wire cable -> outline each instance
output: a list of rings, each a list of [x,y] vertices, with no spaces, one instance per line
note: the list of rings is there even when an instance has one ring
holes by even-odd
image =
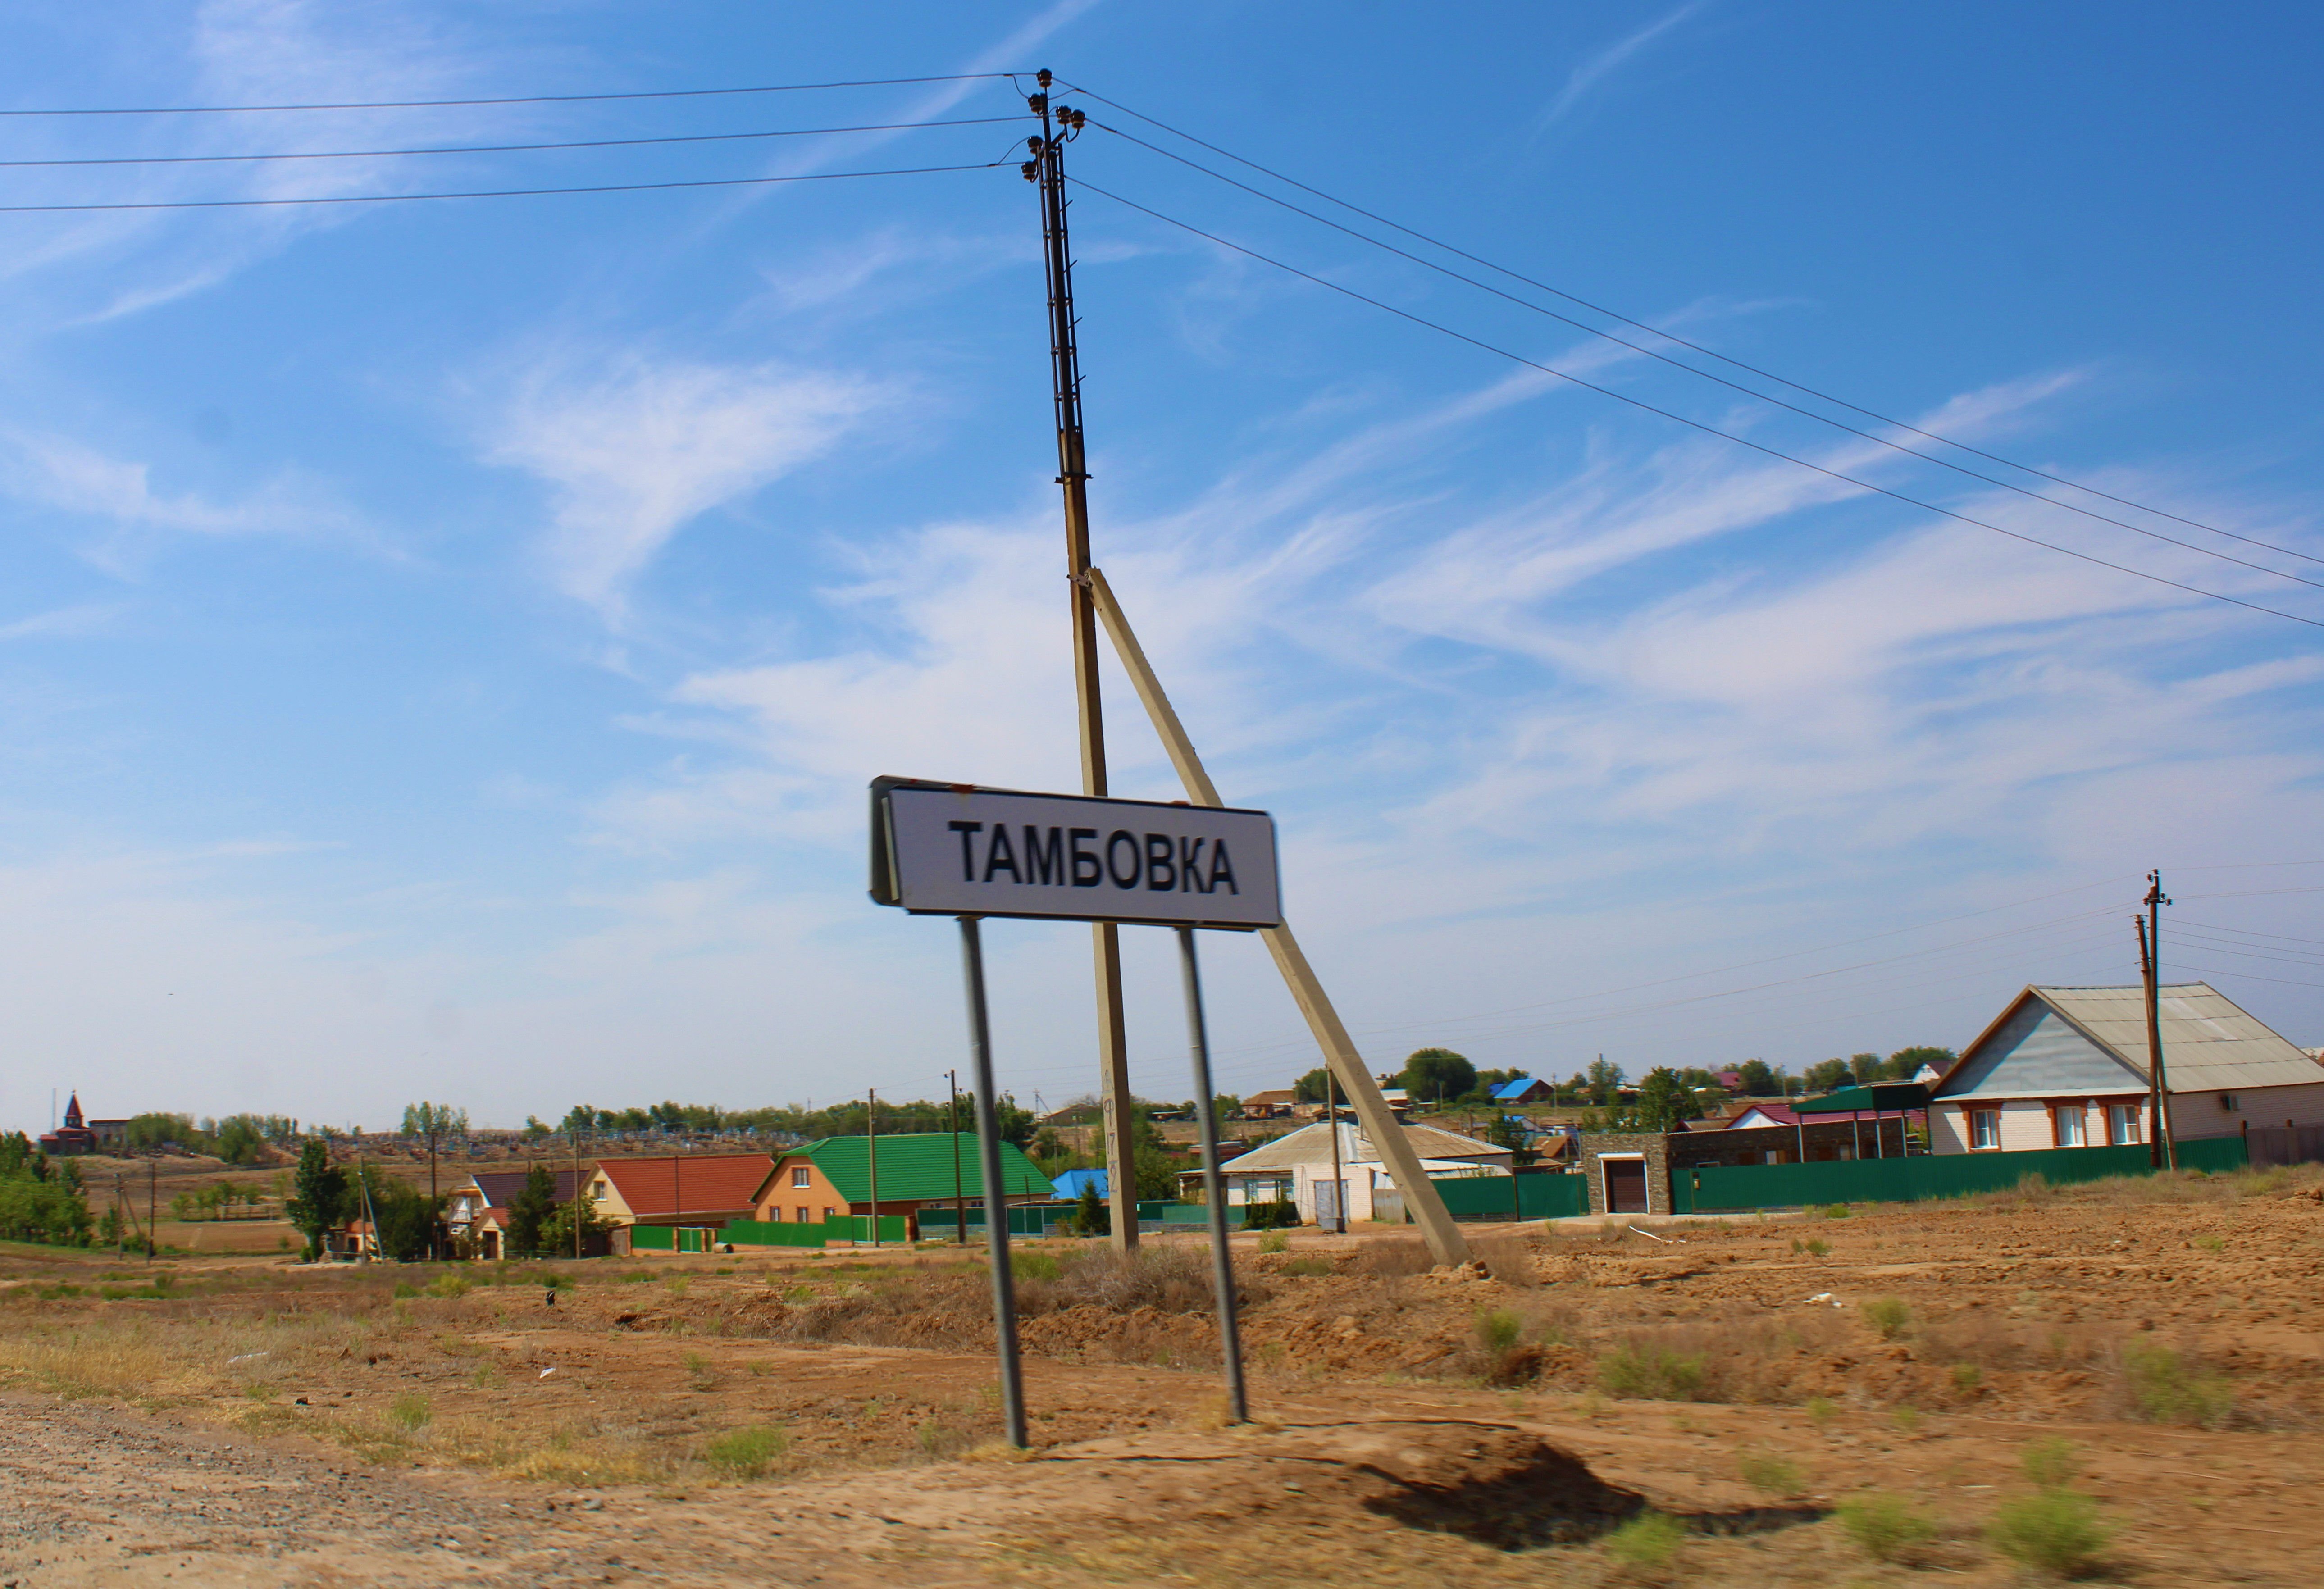
[[[2163,586],[2323,630],[2324,622],[2178,581],[2006,528],[1906,494],[1678,413],[1572,374],[1396,306],[1207,231],[1078,178],[1079,187],[1205,240],[1374,308],[1510,361],[1640,410],[1838,481],[1951,520]]]
[[[978,72],[873,79],[710,88],[401,101],[139,107],[0,108],[0,116],[106,116],[244,114],[290,112],[495,106],[521,105],[587,103],[752,95],[1005,79],[1014,75],[1007,72]]]
[[[383,158],[447,154],[467,154],[575,150],[746,141],[830,134],[994,125],[1024,119],[1024,113],[1010,115],[813,128],[527,143],[344,151],[25,160],[0,160],[0,169],[117,166]]]
[[[410,202],[427,200],[589,194],[733,187],[993,170],[1008,162],[988,162],[964,164],[724,179],[697,180],[567,187],[403,194],[374,194],[290,198],[0,206],[0,214],[226,208]]]
[[[2211,533],[2321,563],[2321,559],[2160,509],[1930,431],[1738,359],[1504,266],[1292,178],[1078,85],[1063,85],[1068,88],[1278,181],[1489,270],[1745,372],[1925,439],[2096,497]]]
[[[1089,125],[1234,188],[1426,269],[1475,288],[1510,303],[1777,408],[1987,485],[2181,548],[2318,589],[2324,589],[2323,582],[2238,558],[2069,503],[1893,440],[1849,423],[1764,393],[1538,304],[1333,220],[1093,118]],[[2251,544],[2323,566],[2324,559],[2288,548],[2255,540]]]

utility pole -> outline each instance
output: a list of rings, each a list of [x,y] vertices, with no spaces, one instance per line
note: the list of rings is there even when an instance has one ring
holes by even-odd
[[[145,1232],[148,1262],[152,1262],[156,1255],[156,1224],[158,1168],[156,1160],[149,1159],[149,1208]]]
[[[877,1180],[876,1138],[876,1090],[867,1088],[867,1150],[871,1199],[871,1224],[872,1244],[876,1248],[880,1247],[879,1205]]]
[[[1087,476],[1062,151],[1086,119],[1078,109],[1051,109],[1049,92],[1053,76],[1045,69],[1036,75],[1040,91],[1028,97],[1029,107],[1042,118],[1042,134],[1028,141],[1032,158],[1022,164],[1022,173],[1040,189],[1059,472],[1063,498],[1080,748],[1084,794],[1102,797],[1109,793],[1098,662],[1098,628],[1088,577],[1092,564],[1086,485]],[[1109,1178],[1111,1244],[1120,1250],[1138,1243],[1132,1098],[1129,1081],[1118,926],[1111,922],[1093,925],[1102,1086],[1102,1134],[1113,1172]]]
[[[965,1245],[964,1187],[963,1179],[957,1105],[958,1107],[957,1068],[947,1071],[950,1097],[947,1118],[952,1138],[952,1147],[955,1175],[955,1245]]]
[[[1334,1225],[1335,1233],[1345,1233],[1345,1184],[1342,1178],[1342,1157],[1338,1132],[1339,1121],[1335,1078],[1328,1064],[1324,1067],[1327,1081],[1327,1113],[1332,1146]]]
[[[115,1175],[115,1189],[116,1260],[125,1256],[125,1233],[126,1220],[124,1216],[123,1177],[118,1171]]]
[[[580,1127],[577,1121],[570,1133],[573,1165],[573,1179],[575,1243],[574,1256],[577,1261],[583,1257],[583,1231],[585,1224],[584,1191],[580,1164]]]
[[[2173,1119],[2159,1025],[2160,969],[2159,907],[2172,902],[2160,890],[2159,870],[2149,873],[2150,888],[2143,901],[2147,909],[2146,918],[2139,920],[2141,957],[2145,987],[2146,1018],[2150,1053],[2150,1086],[2154,1104],[2154,1119],[2163,1150],[2161,1159],[2151,1161],[2175,1170],[2177,1164]]]

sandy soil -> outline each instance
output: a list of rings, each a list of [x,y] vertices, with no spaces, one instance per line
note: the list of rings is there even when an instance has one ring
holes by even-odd
[[[1241,1243],[1257,1427],[1224,1427],[1210,1322],[1167,1286],[1114,1291],[1031,1261],[1025,1328],[1034,1451],[997,1450],[981,1269],[949,1252],[513,1267],[463,1295],[431,1270],[290,1268],[254,1260],[179,1262],[157,1295],[139,1267],[10,1251],[0,1283],[0,1584],[1191,1584],[1895,1583],[1932,1575],[2001,1585],[2026,1575],[1986,1537],[1995,1513],[2035,1493],[2027,1452],[2062,1440],[2111,1537],[2089,1569],[2109,1582],[2313,1584],[2324,1577],[2324,1536],[2310,1500],[2324,1473],[2314,1434],[2324,1409],[2324,1206],[2294,1180],[2254,1178],[1873,1211],[1841,1219],[1563,1233],[1477,1231],[1489,1278],[1429,1275],[1404,1236],[1303,1237],[1277,1255]],[[1685,1539],[1666,1560],[1624,1553],[1615,1528],[1645,1508],[1681,1520]],[[1876,1493],[1920,1525],[1883,1560],[1849,1519]],[[721,1443],[764,1430],[752,1458],[720,1461]],[[581,1277],[549,1304],[540,1276]]]

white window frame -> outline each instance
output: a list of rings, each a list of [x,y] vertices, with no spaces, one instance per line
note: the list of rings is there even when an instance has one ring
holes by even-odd
[[[791,1185],[794,1189],[807,1189],[812,1187],[812,1169],[807,1166],[794,1166],[792,1169],[792,1178]]]
[[[1969,1144],[1972,1151],[1999,1150],[2002,1146],[2002,1111],[1997,1107],[1972,1107],[1968,1110],[1969,1119]]]
[[[2114,1104],[2107,1106],[2107,1135],[2109,1145],[2132,1146],[2140,1144],[2144,1136],[2144,1106],[2136,1104]]]
[[[2086,1106],[2080,1104],[2067,1105],[2052,1105],[2051,1109],[2054,1145],[2059,1148],[2080,1148],[2088,1145],[2087,1114]]]

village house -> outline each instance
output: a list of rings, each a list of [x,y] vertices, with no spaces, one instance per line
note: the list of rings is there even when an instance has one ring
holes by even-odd
[[[768,1223],[816,1224],[841,1215],[904,1215],[908,1239],[918,1239],[918,1213],[933,1205],[950,1208],[957,1197],[980,1207],[983,1203],[982,1150],[976,1133],[925,1132],[838,1137],[808,1142],[776,1156],[750,1194],[751,1218]],[[1010,1204],[1048,1201],[1056,1195],[1051,1182],[1013,1142],[999,1143],[1005,1200]]]
[[[1839,1161],[1876,1156],[1875,1122],[1868,1113],[1861,1122],[1831,1115],[1802,1115],[1767,1104],[1747,1110],[1726,1128],[1693,1125],[1667,1133],[1590,1133],[1580,1136],[1575,1161],[1587,1178],[1590,1211],[1594,1214],[1666,1214],[1674,1211],[1673,1178],[1702,1168]],[[1896,1152],[1899,1111],[1887,1112],[1887,1150]]]
[[[76,1092],[70,1095],[59,1129],[38,1137],[36,1146],[51,1157],[69,1157],[109,1150],[118,1150],[125,1146],[128,1122],[126,1118],[84,1120]]]
[[[1287,1199],[1297,1206],[1304,1222],[1316,1221],[1332,1219],[1335,1196],[1345,1204],[1345,1219],[1360,1221],[1380,1217],[1401,1223],[1405,1213],[1393,1179],[1368,1135],[1353,1121],[1319,1122],[1252,1150],[1220,1168],[1229,1206]],[[1427,1126],[1400,1126],[1431,1178],[1512,1172],[1511,1150],[1493,1143]],[[1204,1192],[1204,1173],[1191,1169],[1179,1175],[1182,1196],[1200,1201]],[[1334,1131],[1339,1138],[1340,1177],[1335,1189],[1333,1176]]]
[[[494,1262],[507,1256],[506,1239],[509,1209],[522,1192],[529,1178],[529,1169],[477,1172],[449,1193],[446,1211],[447,1229],[455,1239],[468,1242],[475,1257]],[[554,1202],[561,1206],[572,1202],[583,1173],[568,1168],[553,1171]]]
[[[2139,1144],[2152,1140],[2144,993],[2142,987],[2028,987],[1969,1046],[1934,1085],[1929,1115],[1932,1151],[1942,1154]],[[2238,1134],[2254,1141],[2255,1156],[2282,1162],[2324,1133],[2324,1066],[2202,982],[2162,986],[2160,1030],[2174,1133],[2181,1141]]]
[[[1241,1113],[1247,1119],[1261,1119],[1289,1115],[1297,1103],[1296,1089],[1270,1089],[1245,1095],[1240,1102]]]
[[[1556,1102],[1556,1090],[1553,1085],[1538,1078],[1526,1076],[1513,1079],[1492,1089],[1489,1095],[1490,1102],[1497,1105],[1510,1107]]]
[[[671,1227],[677,1233],[669,1239],[677,1251],[709,1251],[728,1221],[753,1216],[752,1197],[773,1161],[767,1153],[689,1154],[599,1160],[586,1171],[587,1191],[597,1217],[613,1224],[613,1250],[617,1255],[636,1250],[632,1232],[637,1226]]]

